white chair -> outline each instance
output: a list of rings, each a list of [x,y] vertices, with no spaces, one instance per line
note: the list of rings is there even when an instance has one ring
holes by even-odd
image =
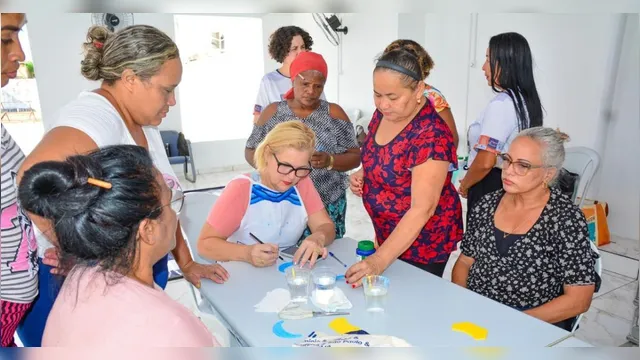
[[[596,245],[591,241],[589,241],[591,248],[598,256],[595,263],[595,269],[597,273],[600,278],[602,277],[602,269],[603,269],[601,256],[599,251]],[[577,318],[575,322],[571,331],[573,333],[575,333],[578,327],[579,323],[583,317],[584,314],[580,314]]]
[[[210,191],[194,191],[185,193],[184,205],[179,217],[183,232],[194,261],[203,264],[209,264],[216,263],[200,256],[197,250],[197,240],[204,224],[218,196]],[[209,302],[201,296],[199,292],[193,285],[189,284],[195,303],[200,314],[209,323],[213,323],[215,328],[214,332],[219,340],[225,345],[230,346],[241,346],[236,337],[229,329],[228,325]]]
[[[197,263],[210,264],[215,263],[201,257],[197,250],[197,241],[203,226],[218,196],[209,192],[194,191],[185,193],[184,205],[179,217],[182,228],[193,258]]]
[[[599,168],[600,161],[600,157],[596,151],[590,148],[584,147],[571,147],[566,149],[565,161],[564,162],[563,167],[567,170],[578,175],[579,177],[576,184],[572,200],[580,207],[581,207],[587,194],[590,185]]]

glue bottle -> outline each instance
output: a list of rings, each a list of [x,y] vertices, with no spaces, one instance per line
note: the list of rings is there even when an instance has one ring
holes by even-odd
[[[363,240],[358,242],[358,245],[356,251],[356,261],[361,261],[365,259],[367,257],[375,253],[375,247],[373,241],[367,240]]]

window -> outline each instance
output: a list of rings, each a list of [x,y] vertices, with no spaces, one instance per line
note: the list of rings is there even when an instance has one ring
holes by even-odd
[[[236,140],[247,139],[251,132],[253,121],[253,109],[260,81],[264,73],[264,48],[262,36],[262,19],[257,17],[192,15],[174,15],[177,42],[183,61],[183,75],[178,90],[178,99],[183,134],[193,142]]]
[[[25,55],[25,61],[20,65],[17,78],[10,80],[8,84],[0,90],[0,115],[2,123],[14,140],[20,147],[23,152],[28,155],[41,139],[44,133],[44,129],[41,118],[40,104],[36,80],[37,70],[34,66],[31,54],[30,45],[27,26],[25,25],[19,34],[19,38]]]
[[[212,33],[212,39],[211,44],[212,42],[213,49],[218,50],[221,52],[225,51],[224,50],[224,35],[220,32],[216,32]]]

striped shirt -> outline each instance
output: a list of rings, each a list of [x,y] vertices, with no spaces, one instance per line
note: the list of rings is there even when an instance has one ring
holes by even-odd
[[[6,130],[2,125],[1,156],[1,244],[0,248],[1,258],[1,269],[0,298],[5,301],[20,303],[31,303],[38,293],[37,260],[37,246],[31,223],[26,215],[18,205],[17,199],[16,174],[25,157],[21,150]]]

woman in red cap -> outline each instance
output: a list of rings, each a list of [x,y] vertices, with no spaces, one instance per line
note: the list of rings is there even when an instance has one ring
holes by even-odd
[[[297,26],[284,26],[279,28],[270,36],[269,40],[268,51],[271,58],[281,64],[280,68],[272,71],[264,75],[261,81],[253,111],[254,119],[254,123],[256,122],[261,113],[269,104],[283,100],[283,96],[291,87],[290,67],[292,62],[300,53],[312,50],[313,40],[307,31]],[[320,97],[325,100],[324,94]]]
[[[268,132],[280,123],[292,120],[300,120],[316,132],[316,149],[311,162],[313,169],[310,175],[315,187],[319,193],[325,207],[336,226],[336,238],[342,238],[345,233],[346,198],[347,178],[346,172],[360,165],[360,150],[356,141],[354,129],[347,115],[339,105],[322,100],[321,97],[327,77],[327,64],[321,55],[313,52],[303,52],[298,55],[291,65],[290,70],[293,86],[284,96],[285,100],[270,105],[265,108],[254,125],[252,133],[247,142],[245,152],[245,158],[253,167],[255,149],[265,137]],[[310,235],[308,228],[304,236]]]

